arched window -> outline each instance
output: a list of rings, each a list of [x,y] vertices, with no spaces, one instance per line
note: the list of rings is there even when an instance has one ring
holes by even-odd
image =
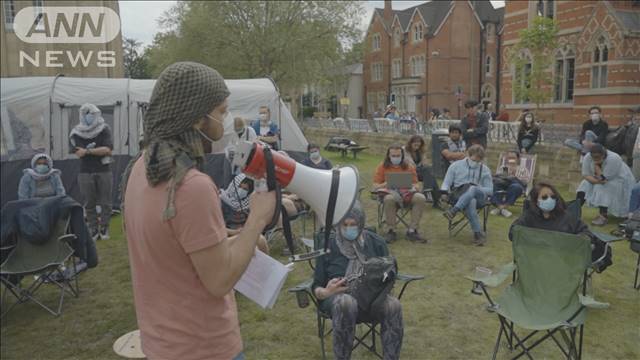
[[[575,72],[575,53],[571,50],[569,50],[565,47],[564,51],[558,50],[556,53],[553,71],[554,77],[554,102],[570,102],[573,100],[573,96]]]
[[[514,103],[529,103],[528,90],[531,86],[531,81],[530,77],[532,66],[532,61],[530,56],[525,53],[521,53],[520,57],[525,60],[522,66],[516,67],[514,65],[513,88],[512,86]]]
[[[380,50],[381,46],[381,39],[380,34],[377,33],[372,36],[372,47],[373,51]]]
[[[400,28],[395,28],[393,37],[394,43],[394,47],[398,47],[400,46],[402,34]]]
[[[422,24],[416,24],[414,27],[414,42],[417,42],[422,40],[423,38],[423,28]]]
[[[591,88],[603,88],[607,87],[607,77],[608,73],[607,64],[608,59],[609,47],[607,41],[604,36],[600,36],[596,42],[595,46],[594,46],[592,62],[593,64],[591,71]]]

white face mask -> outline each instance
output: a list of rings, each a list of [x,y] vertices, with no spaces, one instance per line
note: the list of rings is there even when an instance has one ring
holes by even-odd
[[[237,194],[239,198],[239,199],[243,199],[247,197],[248,195],[248,190],[247,190],[243,188],[238,188],[237,190]]]
[[[400,165],[401,161],[402,161],[402,157],[400,156],[390,156],[390,162],[394,165]]]
[[[310,152],[309,156],[311,160],[317,161],[321,159],[321,156],[319,151],[312,151],[314,152]]]
[[[525,118],[525,122],[528,124],[530,124],[533,120],[534,119],[530,116],[526,116]]]
[[[591,122],[598,123],[600,120],[600,114],[590,114],[590,119],[593,121]]]
[[[265,113],[260,113],[259,116],[260,121],[263,122],[268,122],[267,114]]]

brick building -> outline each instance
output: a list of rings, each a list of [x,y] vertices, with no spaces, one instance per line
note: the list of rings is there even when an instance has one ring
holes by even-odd
[[[502,54],[500,97],[510,113],[512,120],[522,109],[534,106],[514,97],[511,84],[515,76],[515,68],[506,62],[512,46],[518,41],[518,31],[530,25],[535,16],[545,16],[556,19],[559,29],[558,40],[559,46],[553,54],[555,61],[552,69],[554,81],[551,100],[542,106],[545,119],[558,123],[580,123],[586,120],[588,108],[593,105],[601,105],[606,120],[611,124],[622,124],[628,117],[627,109],[633,105],[640,105],[640,1],[561,1],[542,0],[538,1],[507,1],[505,6],[504,25],[501,32]]]
[[[384,9],[375,9],[366,34],[366,48],[363,60],[364,113],[370,116],[374,111],[382,109],[393,101],[401,112],[414,112],[423,120],[430,108],[449,108],[455,118],[459,104],[455,92],[462,91],[461,100],[474,99],[495,104],[498,100],[499,86],[498,75],[500,42],[498,34],[502,28],[503,10],[494,8],[488,0],[472,1],[431,1],[403,10],[392,10],[391,1],[385,1]]]

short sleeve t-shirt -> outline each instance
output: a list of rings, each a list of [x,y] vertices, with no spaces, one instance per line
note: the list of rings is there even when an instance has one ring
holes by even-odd
[[[217,188],[208,176],[194,169],[189,171],[175,193],[176,216],[168,221],[162,219],[167,200],[167,182],[152,188],[147,181],[142,157],[136,163],[131,172],[124,201],[124,213],[131,268],[136,314],[141,334],[142,348],[148,359],[231,359],[243,350],[235,300],[233,291],[222,297],[215,297],[209,293],[200,279],[190,259],[189,254],[218,244],[226,239],[226,230],[221,211]]]

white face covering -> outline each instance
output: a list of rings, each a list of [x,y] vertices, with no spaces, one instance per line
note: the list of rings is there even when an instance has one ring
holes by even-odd
[[[247,190],[243,188],[238,188],[237,190],[237,194],[239,198],[239,199],[243,199],[247,197],[248,195],[248,190]]]
[[[531,124],[532,120],[533,122],[533,117],[529,116],[527,116],[525,117],[525,121],[527,124]]]
[[[401,161],[402,161],[402,157],[400,156],[390,156],[390,160],[393,165],[400,165]]]
[[[590,114],[590,118],[593,123],[596,124],[600,121],[600,114]]]

